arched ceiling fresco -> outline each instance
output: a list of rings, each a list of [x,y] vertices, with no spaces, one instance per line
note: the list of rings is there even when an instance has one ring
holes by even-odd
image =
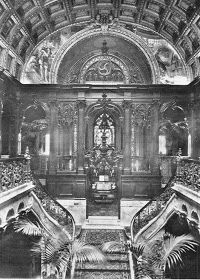
[[[71,36],[77,32],[86,28],[100,28],[104,33],[109,31],[110,28],[117,25],[145,39],[156,41],[162,39],[174,46],[179,58],[183,59],[190,68],[192,74],[191,78],[199,75],[200,51],[200,0],[89,0],[1,0],[0,5],[0,66],[19,79],[21,70],[26,63],[31,57],[36,47],[40,46],[41,42],[52,36],[56,36],[56,31],[61,30],[64,37]],[[159,54],[160,64],[169,57],[173,56],[165,48]],[[169,83],[166,76],[163,81]],[[163,69],[166,71],[166,64]]]
[[[180,55],[175,50],[166,40],[157,38],[155,39],[148,39],[133,33],[117,25],[109,27],[103,31],[101,26],[85,28],[77,33],[73,34],[69,28],[60,31],[48,37],[33,51],[24,68],[21,81],[24,83],[56,83],[60,84],[79,83],[103,83],[136,84],[150,84],[154,83],[175,84],[186,84],[190,81],[187,67]]]

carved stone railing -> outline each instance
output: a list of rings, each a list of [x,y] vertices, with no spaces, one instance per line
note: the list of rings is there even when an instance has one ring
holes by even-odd
[[[149,172],[150,168],[149,164],[149,160],[146,158],[138,156],[132,156],[131,159],[131,169],[132,173],[137,172]]]
[[[65,156],[58,156],[57,159],[57,170],[62,171],[72,171],[76,170],[76,156],[72,155],[67,155]]]
[[[175,156],[168,156],[160,155],[160,165],[161,181],[162,185],[166,185],[172,177],[174,177],[176,172],[177,164],[177,157]]]
[[[200,191],[200,160],[194,160],[183,157],[180,154],[176,157],[162,157],[160,161],[161,163],[161,173],[163,181],[167,186],[161,190],[161,194],[158,195],[149,201],[143,208],[139,210],[133,218],[131,224],[131,234],[132,238],[151,220],[158,215],[165,206],[167,202],[175,191],[170,187],[177,183],[182,185],[199,193]]]
[[[163,192],[159,195],[150,200],[144,207],[139,210],[133,218],[131,222],[131,237],[133,241],[134,237],[139,231],[141,229],[146,225],[154,218],[158,215],[165,206],[167,202],[170,198],[174,192],[171,188],[170,184],[169,186],[167,186]]]
[[[19,186],[27,182],[30,182],[31,180],[30,167],[26,159],[21,157],[17,158],[3,159],[0,160],[0,174],[1,178],[0,183],[0,192],[8,191],[8,190]]]
[[[132,241],[134,237],[139,231],[141,229],[146,225],[154,218],[158,215],[165,206],[167,202],[170,198],[174,192],[171,188],[172,182],[176,178],[176,174],[177,164],[180,160],[180,156],[174,157],[160,156],[160,170],[162,181],[162,187],[164,184],[165,188],[161,188],[160,193],[151,199],[144,207],[139,210],[133,218],[131,222],[131,233]]]
[[[43,207],[48,214],[57,221],[62,228],[63,228],[71,235],[72,239],[74,239],[75,233],[75,222],[73,216],[69,213],[67,209],[66,209],[55,200],[41,184],[39,180],[34,177],[33,176],[33,181],[35,185],[34,192],[39,199],[42,204]]]
[[[181,157],[178,162],[177,164],[177,168],[176,175],[174,179],[174,183],[179,183],[190,189],[194,190],[192,191],[200,192],[200,161],[198,160],[194,160]]]
[[[64,228],[69,232],[72,238],[74,238],[75,230],[75,223],[73,218],[71,214],[52,197],[44,188],[39,181],[34,175],[31,171],[30,166],[30,157],[27,153],[24,157],[5,159],[0,159],[0,172],[1,176],[0,185],[0,192],[4,192],[9,190],[20,186],[26,183],[31,182],[35,185],[33,191],[39,199],[41,201],[42,205],[47,213],[53,218]]]

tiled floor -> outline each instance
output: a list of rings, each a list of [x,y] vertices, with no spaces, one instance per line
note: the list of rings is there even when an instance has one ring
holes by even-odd
[[[113,201],[115,202],[109,203],[104,203],[92,201],[91,199],[87,201],[88,212],[88,216],[118,216],[118,212],[119,206],[118,200]]]

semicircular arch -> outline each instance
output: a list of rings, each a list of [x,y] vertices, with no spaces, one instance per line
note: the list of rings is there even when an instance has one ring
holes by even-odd
[[[148,63],[151,70],[152,80],[152,84],[157,84],[159,80],[159,69],[158,64],[153,54],[150,49],[146,44],[144,40],[135,34],[129,31],[122,27],[119,27],[121,28],[109,30],[105,35],[109,35],[122,38],[123,39],[133,44],[137,47],[138,47],[146,59]],[[56,84],[57,82],[57,78],[59,67],[64,57],[71,48],[85,39],[95,36],[102,35],[102,33],[101,29],[95,29],[93,30],[89,29],[85,29],[83,30],[78,32],[70,37],[70,38],[59,50],[52,64],[50,71],[50,79],[51,83]]]

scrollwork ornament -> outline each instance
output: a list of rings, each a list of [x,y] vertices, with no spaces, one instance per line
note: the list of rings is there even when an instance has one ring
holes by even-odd
[[[59,104],[58,109],[58,121],[59,125],[66,126],[67,126],[73,123],[77,118],[77,114],[76,105],[73,103],[69,104]]]
[[[132,125],[146,126],[150,126],[151,112],[151,106],[148,104],[132,104],[131,109],[132,107],[132,115],[131,122],[132,120]]]

